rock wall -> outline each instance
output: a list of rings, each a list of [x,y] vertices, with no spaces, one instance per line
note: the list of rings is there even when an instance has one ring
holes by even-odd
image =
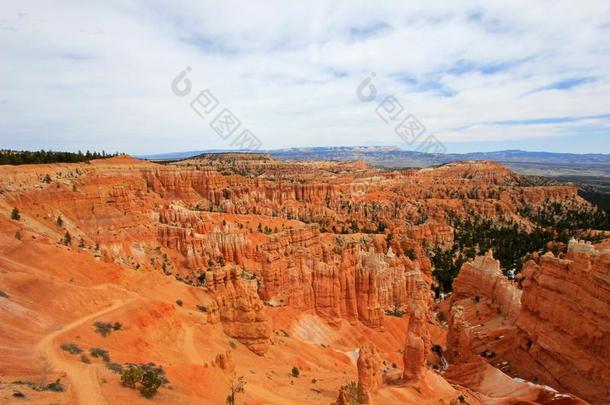
[[[550,253],[540,258],[539,264],[531,261],[526,264],[523,273],[525,278],[523,282],[522,309],[516,322],[520,332],[519,346],[515,351],[513,365],[521,375],[537,380],[542,383],[571,392],[593,403],[601,404],[610,402],[610,319],[610,249],[598,249],[588,243],[573,241],[569,242],[567,256],[563,259],[553,257]]]
[[[477,257],[471,262],[465,263],[461,269],[453,284],[453,289],[452,300],[456,301],[463,298],[472,297],[476,297],[485,298],[493,304],[498,305],[500,311],[511,319],[516,319],[521,307],[521,297],[522,291],[512,282],[507,279],[503,274],[500,268],[500,262],[494,259],[491,251],[484,256]]]

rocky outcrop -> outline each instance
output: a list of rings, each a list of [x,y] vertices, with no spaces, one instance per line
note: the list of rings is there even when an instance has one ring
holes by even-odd
[[[470,325],[465,319],[465,313],[464,308],[458,305],[456,305],[451,308],[451,312],[448,324],[447,345],[447,349],[445,355],[448,361],[452,364],[469,362],[475,356],[471,351],[471,335]]]
[[[357,363],[358,373],[358,401],[362,404],[370,404],[370,394],[378,389],[382,384],[381,366],[382,358],[373,343],[367,343],[360,349]]]
[[[226,266],[205,273],[207,289],[215,299],[219,308],[220,318],[225,333],[241,342],[254,352],[261,355],[267,351],[271,334],[271,324],[264,312],[263,304],[256,292],[257,284],[256,279],[244,279],[242,270],[235,266]]]
[[[550,253],[540,258],[539,263],[529,261],[524,269],[522,309],[515,323],[520,330],[518,346],[514,351],[514,359],[511,363],[516,368],[519,375],[575,394],[593,403],[600,404],[610,402],[610,366],[609,362],[610,356],[610,249],[598,249],[589,244],[572,240],[569,244],[565,259],[556,258]]]
[[[231,351],[227,351],[226,353],[221,353],[217,354],[214,360],[214,365],[219,368],[225,373],[230,374],[235,371],[235,365],[232,358]]]
[[[471,262],[464,264],[453,283],[453,291],[452,300],[456,301],[463,298],[476,297],[487,299],[491,304],[496,305],[502,313],[512,319],[516,319],[521,307],[521,297],[522,291],[512,282],[507,279],[503,274],[500,268],[500,262],[494,259],[491,250],[486,255],[477,257]]]
[[[425,371],[427,357],[430,352],[431,345],[430,340],[430,335],[428,329],[428,320],[426,308],[421,305],[412,305],[409,312],[409,322],[408,326],[403,359],[404,365],[403,379],[407,382],[415,382],[421,379]]]

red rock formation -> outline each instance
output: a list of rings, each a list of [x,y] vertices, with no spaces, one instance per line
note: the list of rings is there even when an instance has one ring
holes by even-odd
[[[486,255],[477,257],[471,262],[464,264],[461,269],[453,284],[453,290],[452,300],[454,301],[468,297],[476,297],[485,298],[498,307],[503,314],[508,315],[510,319],[515,319],[521,307],[521,290],[504,276],[500,268],[500,262],[494,259],[491,250]]]
[[[426,308],[420,305],[413,305],[410,309],[408,326],[403,359],[404,365],[403,379],[407,382],[414,382],[420,380],[424,373],[426,365],[426,359],[430,351],[430,335],[428,329],[428,319],[426,313]]]
[[[268,348],[271,334],[271,324],[263,310],[263,304],[256,292],[257,284],[256,280],[247,280],[242,277],[242,271],[237,267],[231,265],[205,272],[206,282],[206,287],[212,294],[216,301],[220,311],[220,318],[226,334],[237,339],[255,353],[264,354]]]
[[[448,324],[447,345],[447,349],[445,355],[448,361],[452,364],[469,362],[475,356],[471,350],[471,339],[470,334],[471,332],[469,323],[465,320],[464,308],[458,305],[454,305],[451,309],[451,312]]]
[[[227,351],[226,353],[220,353],[215,356],[214,364],[226,373],[231,374],[235,369],[235,365],[232,358],[231,351]]]
[[[382,385],[381,364],[382,359],[375,346],[371,342],[367,343],[360,349],[357,363],[358,373],[358,399],[359,403],[364,404],[370,403],[370,394],[378,389]]]
[[[539,265],[531,261],[526,264],[523,272],[525,279],[523,283],[522,308],[516,323],[521,332],[519,345],[514,352],[512,364],[520,375],[560,389],[569,391],[593,403],[600,404],[610,402],[610,363],[610,249],[597,249],[592,245],[581,242],[570,241],[565,259],[554,258],[550,253],[540,258]]]

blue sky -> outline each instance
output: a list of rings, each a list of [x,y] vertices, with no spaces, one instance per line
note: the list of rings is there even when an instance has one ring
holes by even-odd
[[[396,1],[380,2],[346,1],[279,2],[145,1],[25,1],[0,4],[0,148],[122,151],[136,154],[205,149],[230,149],[236,135],[246,128],[260,140],[264,149],[332,145],[395,145],[412,150],[394,131],[396,122],[389,126],[376,113],[377,106],[390,95],[402,105],[401,117],[412,113],[425,127],[425,134],[437,136],[450,153],[510,149],[610,153],[610,5],[609,1],[498,2],[452,1],[432,3]],[[219,104],[213,115],[227,107],[241,123],[235,134],[224,139],[210,127],[213,116],[203,118],[192,110],[189,103],[206,88]],[[187,96],[175,96],[170,83],[188,66],[192,90]],[[356,96],[357,87],[372,73],[377,96],[365,103]]]

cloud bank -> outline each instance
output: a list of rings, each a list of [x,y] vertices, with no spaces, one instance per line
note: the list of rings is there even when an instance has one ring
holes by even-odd
[[[606,1],[498,2],[450,1],[424,5],[420,2],[280,2],[192,1],[26,1],[0,5],[0,25],[0,148],[85,150],[90,149],[146,153],[230,147],[189,106],[189,100],[174,96],[169,84],[187,66],[192,67],[189,77],[195,90],[208,89],[260,139],[264,148],[337,145],[407,145],[374,113],[375,103],[362,103],[356,96],[356,87],[373,71],[380,99],[391,94],[452,152],[467,151],[470,145],[529,145],[529,141],[543,142],[547,150],[609,153],[610,115],[610,4]]]

